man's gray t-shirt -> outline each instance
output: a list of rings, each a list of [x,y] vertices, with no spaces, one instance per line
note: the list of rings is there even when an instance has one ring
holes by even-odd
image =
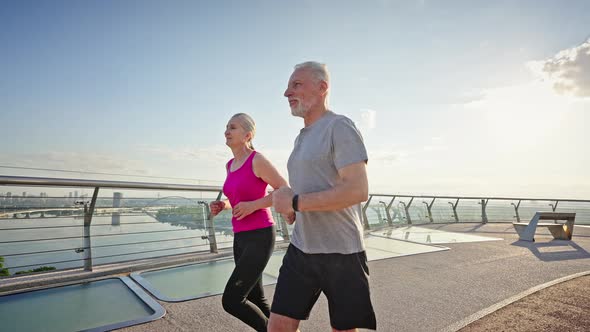
[[[327,190],[335,186],[340,181],[338,170],[350,164],[368,161],[367,152],[360,133],[351,120],[344,116],[327,111],[321,118],[311,125],[302,129],[296,139],[294,149],[290,156],[288,163],[289,180],[291,187],[296,194],[303,194]],[[303,252],[312,254],[319,253],[334,253],[349,254],[364,251],[361,205],[357,204],[344,209],[329,211],[313,211],[297,212],[296,220],[293,233],[291,237],[291,243]]]

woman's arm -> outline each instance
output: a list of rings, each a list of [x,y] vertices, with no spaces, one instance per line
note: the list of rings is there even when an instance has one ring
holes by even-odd
[[[220,213],[223,210],[232,208],[230,203],[229,200],[219,200],[217,201],[213,201],[209,203],[210,207],[210,211],[213,217]]]
[[[275,189],[277,189],[283,186],[287,186],[287,182],[280,174],[268,159],[259,153],[257,153],[253,159],[253,170],[254,174]],[[233,208],[233,214],[239,220],[259,209],[267,208],[272,206],[272,193],[255,201],[241,202]]]

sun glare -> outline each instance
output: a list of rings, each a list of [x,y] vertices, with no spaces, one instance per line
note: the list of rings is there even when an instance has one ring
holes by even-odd
[[[574,98],[556,93],[549,82],[537,81],[526,84],[486,90],[482,99],[465,104],[465,109],[480,112],[485,125],[492,137],[500,142],[511,140],[531,141],[542,137],[555,127],[556,122],[570,106]]]

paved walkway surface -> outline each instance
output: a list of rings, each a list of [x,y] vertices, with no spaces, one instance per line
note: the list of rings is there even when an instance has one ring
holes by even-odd
[[[506,331],[513,331],[517,332],[526,331],[590,331],[590,274],[546,288],[525,297],[494,312],[468,325],[460,330],[461,332]]]
[[[540,285],[590,269],[590,228],[576,227],[573,241],[555,241],[545,229],[540,229],[534,243],[519,241],[511,224],[460,224],[429,225],[424,227],[446,231],[501,238],[497,241],[443,244],[451,250],[400,257],[369,262],[372,296],[377,316],[378,331],[455,331],[463,327],[465,331],[536,331],[553,329],[559,331],[588,331],[588,317],[580,318],[581,309],[588,313],[588,276],[542,290],[493,314],[465,327],[478,313]],[[177,303],[160,302],[168,312],[165,317],[150,323],[122,329],[124,331],[251,331],[245,325],[225,312],[221,305],[221,295]],[[301,331],[330,331],[327,302],[322,295],[307,321],[302,322]],[[267,286],[265,290],[269,299],[273,296],[274,286]],[[564,293],[577,295],[568,298]]]

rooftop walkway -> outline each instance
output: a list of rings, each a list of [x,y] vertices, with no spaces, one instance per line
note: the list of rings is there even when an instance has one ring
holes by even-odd
[[[590,228],[576,225],[572,241],[555,240],[546,229],[539,229],[534,243],[518,241],[518,237],[510,223],[494,224],[474,224],[460,223],[419,226],[435,230],[502,239],[497,241],[450,243],[440,244],[451,249],[379,260],[369,262],[372,296],[376,312],[379,331],[458,331],[509,331],[550,330],[557,326],[563,326],[554,330],[588,331],[589,317],[580,317],[580,312],[588,311],[590,292],[590,277],[582,277],[544,289],[527,297],[522,297],[558,279],[590,271]],[[125,328],[120,331],[250,331],[245,325],[225,312],[221,305],[221,295],[177,303],[160,302],[168,312],[164,318],[146,324]],[[330,331],[327,302],[322,295],[307,321],[301,322],[300,331]],[[274,289],[273,285],[265,287],[268,297],[272,298]]]

